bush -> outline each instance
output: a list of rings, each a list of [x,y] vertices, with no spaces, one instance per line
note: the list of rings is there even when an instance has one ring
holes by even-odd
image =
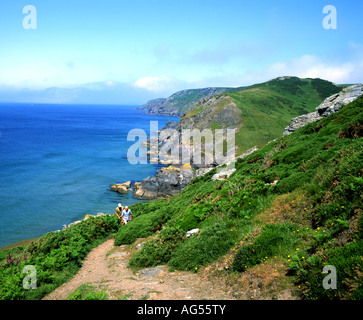
[[[208,204],[202,203],[198,202],[200,203],[193,204],[189,206],[185,209],[185,211],[178,220],[177,219],[176,225],[185,231],[188,231],[194,228],[197,228],[200,223],[205,220],[208,216],[209,215],[213,213],[214,206]]]
[[[205,265],[215,260],[224,254],[234,245],[235,237],[235,231],[233,228],[233,224],[229,221],[216,221],[204,226],[199,233],[194,235],[177,247],[169,262],[170,266],[176,269],[183,270],[195,270],[201,265]]]
[[[248,268],[264,261],[264,259],[268,258],[274,255],[279,255],[288,250],[291,249],[298,240],[293,231],[296,226],[292,224],[269,224],[264,227],[260,234],[253,243],[248,244],[241,247],[235,257],[233,262],[232,269],[235,271],[243,272]]]
[[[119,224],[115,215],[106,215],[99,217],[92,217],[60,232],[51,232],[46,234],[38,241],[26,247],[15,248],[2,253],[0,264],[1,269],[0,278],[0,299],[40,299],[73,276],[82,264],[82,261],[92,248],[96,246],[106,239],[118,230]],[[35,266],[37,273],[37,288],[34,290],[24,290],[22,284],[23,279],[26,275],[22,273],[23,268],[25,264]],[[4,257],[5,253],[9,256]]]
[[[313,257],[305,262],[304,268],[305,272],[300,275],[298,283],[305,286],[305,294],[308,299],[354,299],[359,300],[363,299],[363,262],[362,258],[363,254],[363,239],[358,240],[358,241],[350,243],[343,247],[327,249],[318,257]],[[337,272],[337,290],[325,290],[322,284],[323,280],[327,275],[321,273],[325,265],[331,265],[335,267]]]
[[[149,267],[167,263],[170,259],[175,250],[179,244],[185,240],[185,232],[179,228],[172,227],[168,227],[160,231],[157,237],[150,241],[144,244],[144,245],[140,251],[138,251],[130,261],[130,266],[142,268],[143,267]]]
[[[115,238],[115,245],[117,246],[127,244],[132,244],[136,239],[141,238],[145,238],[151,235],[162,228],[162,225],[168,221],[170,217],[172,212],[170,206],[165,206],[149,213],[145,213],[134,218],[133,218],[132,222],[125,225],[120,228]]]
[[[77,288],[72,294],[71,293],[67,299],[68,300],[107,300],[109,295],[105,292],[101,290],[96,291],[94,287],[92,285],[88,284],[84,284]]]

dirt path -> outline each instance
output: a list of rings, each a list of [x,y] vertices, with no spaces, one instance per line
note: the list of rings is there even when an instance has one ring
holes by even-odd
[[[127,268],[131,254],[131,246],[126,246],[114,247],[114,239],[110,239],[105,242],[91,251],[85,260],[83,266],[75,276],[68,282],[59,287],[54,291],[44,298],[44,300],[64,300],[82,284],[88,283],[107,292],[110,300],[121,299],[138,300],[142,299],[157,300],[185,300],[190,299],[194,300],[205,299],[211,300],[234,299],[234,297],[225,291],[224,286],[221,284],[207,280],[197,273],[182,271],[169,272],[167,266],[160,266],[144,269],[134,273],[128,268]]]

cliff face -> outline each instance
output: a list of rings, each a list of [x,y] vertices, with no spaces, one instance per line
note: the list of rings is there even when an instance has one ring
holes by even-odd
[[[200,129],[200,130],[208,128],[213,129],[220,128],[233,127],[237,128],[242,120],[241,115],[241,111],[231,97],[227,95],[220,96],[215,96],[208,99],[204,99],[200,102],[193,106],[193,108],[188,111],[185,117],[181,118],[178,128],[181,129]]]

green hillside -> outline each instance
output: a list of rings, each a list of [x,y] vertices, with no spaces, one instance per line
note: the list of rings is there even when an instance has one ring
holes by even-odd
[[[321,121],[309,125],[264,147],[238,163],[236,172],[226,181],[212,181],[211,177],[215,170],[204,176],[196,179],[179,194],[169,199],[155,201],[149,204],[137,204],[131,209],[137,214],[133,222],[120,229],[115,240],[116,245],[129,244],[138,238],[156,234],[132,259],[130,265],[135,269],[168,263],[172,269],[199,271],[209,264],[214,263],[224,264],[226,271],[220,271],[219,276],[226,281],[244,274],[262,275],[270,272],[276,274],[261,291],[274,296],[287,287],[300,299],[363,299],[362,266],[363,243],[362,192],[363,183],[362,170],[363,157],[362,146],[363,98],[360,98],[337,113]],[[337,290],[327,290],[322,287],[323,276],[322,271],[325,265],[335,265],[338,275]],[[185,232],[194,228],[202,229],[197,235],[190,238],[185,238]],[[268,184],[278,179],[275,187]]]
[[[31,244],[0,251],[0,299],[39,299],[69,279],[77,272],[88,252],[107,238],[115,234],[115,245],[131,244],[138,238],[149,238],[140,251],[136,252],[130,262],[130,267],[134,270],[166,263],[172,269],[202,272],[227,285],[235,292],[249,292],[256,289],[255,299],[274,299],[286,291],[298,299],[363,299],[363,237],[362,199],[363,179],[362,174],[363,152],[363,96],[334,114],[318,122],[310,124],[289,135],[272,142],[244,159],[239,159],[234,173],[224,181],[211,181],[216,169],[201,177],[197,178],[176,196],[143,204],[136,204],[131,207],[134,217],[131,223],[120,228],[115,215],[93,217],[63,231],[49,233]],[[23,267],[29,264],[35,266],[37,271],[37,288],[33,290],[23,290],[22,283],[25,276],[22,272]],[[322,272],[325,265],[335,266],[337,273],[337,290],[326,290],[322,284],[325,276]],[[260,88],[279,96],[280,86],[272,84]],[[194,228],[200,228],[199,232],[187,239],[186,232]]]
[[[281,136],[285,128],[289,123],[291,119],[300,115],[313,111],[324,99],[333,94],[339,92],[342,88],[330,82],[319,79],[302,79],[295,77],[282,77],[263,83],[225,93],[216,97],[228,97],[228,103],[234,103],[241,112],[240,116],[236,113],[235,117],[239,117],[239,124],[236,136],[236,142],[239,148],[238,152],[242,153],[255,146],[261,147],[269,141]],[[226,103],[226,99],[217,99],[212,105],[206,101],[200,102],[187,112],[185,117],[181,119],[181,123],[188,123],[190,118],[196,119],[195,121],[197,128],[209,127],[213,128],[228,127],[228,125],[224,125],[223,120],[219,122],[216,113],[224,113],[224,107]],[[214,120],[208,121],[210,119],[217,119],[217,121]]]

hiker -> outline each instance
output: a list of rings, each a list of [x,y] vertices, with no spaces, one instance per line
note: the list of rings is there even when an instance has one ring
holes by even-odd
[[[117,215],[118,219],[121,219],[122,221],[122,213],[124,209],[124,208],[121,204],[120,202],[115,210],[115,214]]]
[[[127,223],[132,221],[132,213],[130,209],[129,210],[128,206],[125,206],[125,208],[122,212],[122,223],[121,221],[122,225],[128,224]]]

